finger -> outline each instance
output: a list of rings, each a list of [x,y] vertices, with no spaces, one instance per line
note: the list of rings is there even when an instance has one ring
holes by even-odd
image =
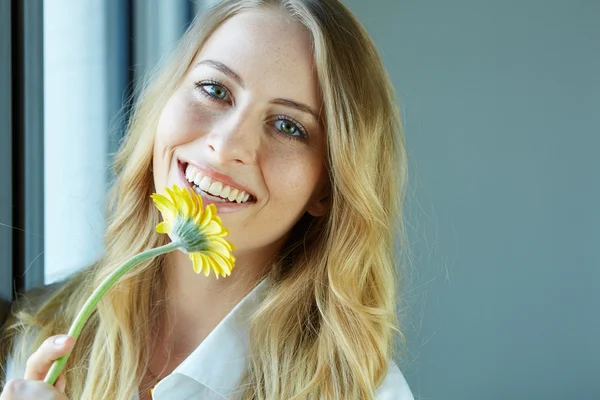
[[[41,381],[35,381],[18,379],[9,381],[5,386],[4,390],[0,396],[0,400],[68,400],[65,394],[61,393],[55,388]]]
[[[57,380],[54,386],[59,392],[64,393],[65,393],[66,383],[66,378],[64,373],[62,373]]]
[[[45,377],[53,362],[57,359],[69,353],[73,347],[75,340],[71,337],[64,335],[57,335],[46,339],[38,349],[27,360],[24,378],[27,380],[43,380]]]

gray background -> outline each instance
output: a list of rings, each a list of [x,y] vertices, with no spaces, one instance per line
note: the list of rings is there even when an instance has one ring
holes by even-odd
[[[404,299],[411,309],[405,327],[408,343],[403,369],[417,399],[600,399],[600,212],[600,0],[523,0],[519,1],[445,0],[344,0],[374,36],[397,89],[405,122],[405,132],[411,160],[411,190],[407,216],[413,251],[411,282]]]

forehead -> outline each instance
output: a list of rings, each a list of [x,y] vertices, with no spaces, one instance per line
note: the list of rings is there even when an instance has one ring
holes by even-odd
[[[241,76],[247,86],[254,87],[259,86],[266,91],[279,97],[289,97],[316,105],[318,97],[318,86],[311,48],[311,37],[303,25],[291,19],[279,8],[262,8],[256,10],[246,11],[229,18],[214,31],[205,43],[196,58],[196,62],[209,59],[222,62]]]

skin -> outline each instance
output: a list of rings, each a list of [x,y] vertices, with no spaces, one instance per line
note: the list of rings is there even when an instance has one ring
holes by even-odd
[[[38,349],[28,359],[25,372],[24,379],[17,379],[7,382],[0,396],[0,400],[28,400],[32,399],[45,400],[63,400],[68,399],[64,393],[66,382],[64,374],[61,374],[54,387],[42,382],[46,375],[52,364],[56,359],[65,355],[73,348],[75,341],[73,338],[65,335],[57,335],[46,339]]]
[[[168,322],[163,332],[157,332],[149,374],[142,380],[141,387],[152,385],[154,376],[165,377],[201,343],[214,328],[268,271],[272,259],[282,247],[295,223],[307,212],[317,217],[327,212],[327,173],[325,167],[325,134],[317,118],[321,102],[310,49],[310,37],[300,24],[290,20],[281,10],[265,8],[236,15],[221,25],[211,36],[200,51],[178,89],[172,95],[161,114],[156,134],[153,164],[155,186],[159,189],[186,182],[181,177],[179,159],[209,167],[245,187],[253,196],[249,203],[239,206],[217,205],[221,219],[230,232],[229,238],[236,246],[236,265],[231,276],[225,279],[205,278],[194,273],[189,258],[180,251],[167,255],[169,293],[167,307]],[[0,400],[30,399],[64,399],[64,377],[54,388],[41,382],[54,360],[70,351],[73,345],[72,337],[62,345],[54,345],[52,337],[29,358],[25,379],[8,382]],[[276,104],[276,99],[287,99],[311,109],[316,116],[288,105]],[[236,73],[243,83],[225,73],[207,60],[218,61]],[[145,391],[140,391],[141,400],[149,398]],[[211,304],[211,307],[198,307],[197,304]]]
[[[230,232],[229,238],[235,245],[236,266],[231,276],[224,279],[205,278],[196,276],[187,255],[180,252],[169,253],[168,260],[170,294],[167,313],[171,319],[163,325],[173,329],[158,333],[157,342],[163,343],[163,348],[157,352],[151,366],[154,375],[164,376],[177,366],[213,329],[268,271],[272,259],[284,244],[292,227],[307,212],[315,216],[322,216],[327,210],[327,175],[325,167],[325,134],[317,118],[321,103],[310,48],[310,37],[300,24],[289,20],[279,9],[262,9],[236,15],[221,25],[205,43],[179,87],[169,100],[160,117],[156,135],[153,165],[155,184],[158,188],[184,183],[178,159],[208,166],[247,188],[255,200],[238,207],[228,208],[217,202],[221,219]],[[287,105],[273,104],[280,98],[303,104],[314,111],[315,116]],[[239,80],[215,68],[214,61],[224,64],[238,76]],[[294,119],[293,125],[282,119],[281,114]],[[173,356],[167,363],[164,355],[169,350]],[[197,304],[211,304],[211,307],[198,307]],[[302,129],[306,131],[306,138],[299,135]]]

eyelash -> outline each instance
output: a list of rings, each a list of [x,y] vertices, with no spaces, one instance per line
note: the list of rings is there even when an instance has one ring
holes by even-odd
[[[289,135],[284,133],[278,129],[273,126],[274,129],[280,134],[291,139],[296,140],[306,140],[308,135],[306,130],[300,122],[293,118],[282,114],[274,116],[275,120],[272,122],[283,121],[291,122],[296,127],[299,132],[299,135]],[[199,90],[201,94],[212,101],[221,102],[228,100],[217,98],[206,91],[205,86],[217,86],[221,89],[224,90],[227,96],[230,96],[230,91],[226,88],[224,84],[218,81],[214,80],[205,80],[201,81],[195,82],[195,87]]]
[[[201,81],[198,81],[194,84],[196,88],[200,90],[203,95],[207,96],[212,99],[219,100],[223,100],[221,99],[216,98],[208,93],[204,88],[206,86],[217,86],[226,92],[227,95],[231,94],[230,93],[228,89],[226,88],[224,84],[215,80],[205,80]]]
[[[286,121],[291,123],[299,130],[299,135],[289,135],[282,132],[278,129],[274,127],[276,130],[285,136],[295,140],[305,140],[308,135],[306,130],[302,124],[294,118],[284,115],[280,114],[275,116],[275,121]]]

